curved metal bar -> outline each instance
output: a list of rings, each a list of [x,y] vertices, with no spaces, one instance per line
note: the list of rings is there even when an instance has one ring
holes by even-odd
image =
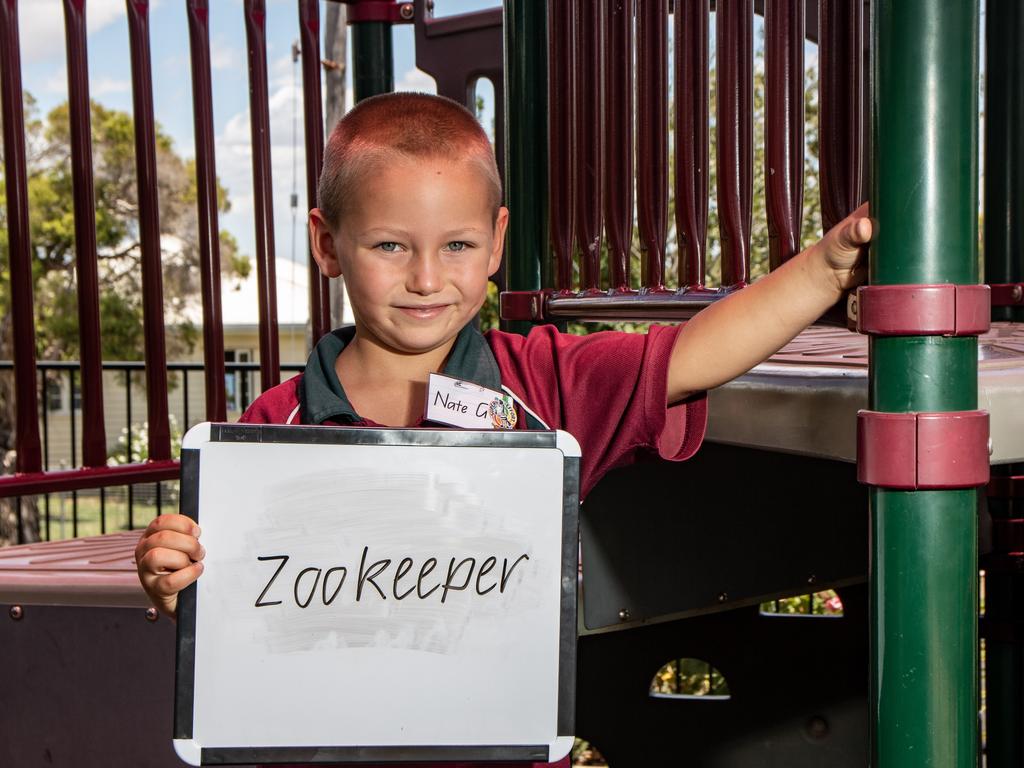
[[[4,170],[6,195],[13,353],[15,364],[16,442],[16,471],[21,472],[37,472],[42,470],[35,350],[33,291],[26,158],[17,0],[1,0],[0,5],[0,107],[2,114]]]
[[[170,437],[167,395],[167,364],[163,307],[162,269],[157,172],[156,167],[156,141],[150,56],[148,16],[149,0],[127,0],[133,99],[137,185],[142,276],[144,340],[146,368],[148,435],[148,457],[156,461],[170,459]]]
[[[307,207],[313,207],[317,202],[317,190],[323,160],[324,140],[323,110],[321,97],[319,4],[317,0],[298,0],[305,137],[305,149],[307,192]],[[330,292],[328,279],[321,274],[310,249],[308,260],[310,295],[310,313],[313,344],[331,330],[330,307]]]
[[[804,0],[777,0],[767,5],[765,16],[766,38],[766,123],[765,128],[766,188],[770,268],[774,269],[800,251],[800,235],[803,212],[804,110]]]
[[[605,119],[606,123],[605,200],[604,214],[612,290],[621,292],[630,290],[629,262],[632,239],[633,213],[633,74],[632,57],[634,4],[633,0],[604,0],[606,37]]]
[[[821,0],[819,43],[820,79],[819,136],[819,176],[823,228],[827,230],[851,213],[862,200],[861,177],[862,97],[863,79],[863,8],[861,2],[850,0]]]
[[[208,0],[188,0],[187,10],[189,30],[196,160],[196,175],[199,253],[203,314],[204,369],[206,418],[212,421],[226,421],[226,407],[224,349],[221,297],[221,275],[213,117],[208,14]]]
[[[249,67],[250,113],[254,193],[254,212],[256,243],[257,278],[259,301],[259,328],[261,385],[263,392],[279,383],[279,353],[276,292],[273,205],[270,149],[266,39],[266,0],[245,0],[244,9]]]
[[[675,77],[675,173],[674,180],[675,214],[679,259],[679,287],[702,287],[705,283],[709,171],[709,90],[708,81],[709,59],[709,0],[694,0],[677,5],[674,11]]]
[[[752,209],[752,140],[753,0],[723,0],[716,5],[717,79],[717,175],[719,220],[721,232],[721,278],[723,286],[739,286],[748,282]]]
[[[550,244],[555,256],[554,285],[560,292],[573,289],[572,268],[572,250],[575,207],[573,180],[574,133],[572,120],[573,90],[572,26],[573,4],[569,2],[549,3],[549,99],[549,216]]]
[[[600,265],[602,225],[603,182],[602,107],[601,76],[603,66],[602,39],[600,32],[600,6],[597,0],[574,0],[574,27],[573,31],[575,55],[574,90],[576,111],[574,116],[575,134],[574,148],[575,158],[575,239],[581,253],[581,290],[593,292],[600,289]]]
[[[638,0],[637,17],[637,198],[638,226],[644,258],[642,264],[642,285],[649,290],[658,291],[664,288],[665,243],[667,235],[668,156],[667,135],[667,38],[668,0]]]

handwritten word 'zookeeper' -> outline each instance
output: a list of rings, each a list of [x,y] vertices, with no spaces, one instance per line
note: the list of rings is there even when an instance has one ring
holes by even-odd
[[[445,566],[438,570],[439,560],[431,556],[417,564],[411,556],[398,559],[385,558],[369,561],[369,547],[363,547],[355,582],[349,581],[349,569],[346,565],[289,567],[291,556],[285,554],[257,556],[258,562],[279,562],[254,603],[257,608],[280,605],[286,601],[304,609],[317,601],[328,607],[335,601],[348,580],[355,601],[396,599],[437,600],[444,605],[451,592],[465,592],[479,596],[499,595],[505,592],[517,567],[530,557],[524,553],[513,559],[505,557],[500,560],[494,555],[478,561],[475,557],[451,557]]]

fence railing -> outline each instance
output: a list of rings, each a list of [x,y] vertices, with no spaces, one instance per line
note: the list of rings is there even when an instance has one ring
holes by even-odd
[[[120,430],[116,443],[102,445],[107,466],[82,471],[81,432],[85,428],[81,404],[81,364],[77,361],[38,361],[35,389],[39,404],[36,420],[41,438],[41,470],[47,475],[12,499],[16,518],[16,540],[65,538],[135,528],[176,501],[180,439],[190,426],[204,420],[207,382],[202,361],[167,363],[169,459],[150,461],[148,453],[148,420],[145,405],[146,391],[139,379],[145,376],[146,364],[140,361],[103,362],[105,436]],[[243,411],[261,391],[259,362],[225,362],[220,398],[228,415]],[[84,481],[98,471],[105,482],[99,487],[88,488],[96,482],[61,488],[48,481],[85,472]],[[14,375],[13,361],[0,361],[0,376]],[[125,474],[122,468],[152,466],[147,475]],[[288,363],[279,365],[282,372],[300,372],[304,364]]]

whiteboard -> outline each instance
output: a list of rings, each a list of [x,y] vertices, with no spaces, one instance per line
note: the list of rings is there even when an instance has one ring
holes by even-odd
[[[203,576],[179,596],[174,747],[188,764],[480,760],[554,761],[567,754],[572,743],[575,677],[577,537],[579,446],[565,432],[358,429],[205,423],[191,428],[182,444],[181,511],[199,522],[206,554]]]

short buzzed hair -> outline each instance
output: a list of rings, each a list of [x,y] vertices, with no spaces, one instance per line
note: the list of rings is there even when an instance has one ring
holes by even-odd
[[[496,217],[501,203],[502,190],[493,149],[477,118],[463,106],[448,98],[420,93],[401,92],[378,95],[361,101],[336,124],[326,144],[318,189],[319,207],[330,227],[337,227],[348,202],[357,189],[362,175],[376,165],[400,159],[440,158],[467,162],[478,166],[488,184],[491,207]]]

